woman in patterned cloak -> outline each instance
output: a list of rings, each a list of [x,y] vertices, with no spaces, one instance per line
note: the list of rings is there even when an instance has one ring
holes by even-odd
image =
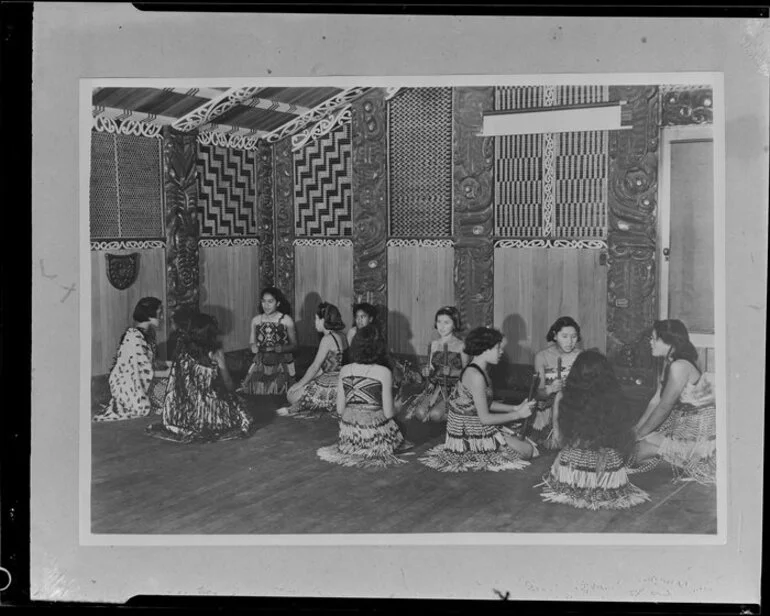
[[[315,321],[316,330],[323,335],[315,359],[299,382],[288,389],[287,398],[290,406],[277,410],[278,415],[288,415],[306,418],[313,418],[336,413],[337,382],[344,359],[344,355],[348,348],[346,338],[342,331],[345,327],[337,306],[323,301],[316,310]]]
[[[406,420],[415,417],[423,422],[431,421],[436,422],[446,421],[447,411],[446,403],[460,376],[464,367],[468,364],[468,357],[463,351],[464,343],[455,334],[461,329],[459,312],[455,306],[444,306],[437,311],[434,318],[434,326],[441,338],[432,342],[429,349],[428,364],[424,369],[423,375],[426,379],[422,390],[410,398],[403,401],[399,398],[395,404]]]
[[[93,421],[114,421],[146,417],[154,410],[158,410],[163,403],[169,371],[168,363],[157,360],[156,330],[160,325],[163,313],[162,301],[154,297],[146,297],[139,300],[133,312],[134,325],[126,329],[120,340],[113,364],[109,374],[109,383],[112,400],[93,417]]]
[[[359,329],[353,340],[350,350],[351,363],[341,369],[336,392],[336,409],[341,418],[338,442],[333,445],[321,448],[316,452],[322,460],[346,466],[367,467],[385,467],[404,463],[395,455],[404,448],[404,438],[393,418],[394,412],[392,389],[392,376],[386,365],[385,344],[373,325],[367,325]]]
[[[504,424],[515,422],[530,416],[535,400],[527,400],[517,406],[492,401],[492,390],[487,367],[498,363],[502,354],[503,335],[493,328],[480,327],[471,331],[466,338],[464,351],[472,359],[463,371],[455,388],[449,395],[446,439],[444,444],[439,445],[428,451],[420,461],[427,466],[443,472],[490,471],[514,470],[526,467],[529,459],[538,455],[537,449],[530,440],[518,436],[511,430],[505,429]]]
[[[564,445],[540,485],[543,500],[589,510],[626,509],[649,500],[649,495],[629,482],[627,462],[634,449],[633,420],[628,403],[624,398],[618,381],[607,358],[597,350],[591,349],[580,354],[574,362],[565,383],[561,402],[559,423]]]
[[[229,440],[248,436],[253,428],[253,421],[246,412],[243,401],[233,393],[234,385],[225,361],[216,320],[208,314],[198,313],[190,316],[188,330],[180,333],[177,358],[172,367],[162,414],[162,421],[148,427],[147,432],[154,437],[180,442]]]
[[[274,287],[267,287],[262,291],[260,302],[261,313],[254,317],[251,323],[250,338],[250,346],[254,356],[252,364],[238,391],[242,393],[255,394],[284,394],[294,382],[295,372],[293,353],[297,347],[297,342],[294,322],[289,315],[289,305],[281,291]]]
[[[697,366],[697,352],[690,340],[688,330],[680,320],[659,320],[654,323],[650,343],[653,356],[663,358],[663,365],[657,390],[635,427],[637,440],[636,463],[640,465],[631,472],[640,472],[653,467],[659,458],[672,465],[676,478],[707,484],[716,483],[716,413],[715,396],[712,375],[708,373],[701,373]]]

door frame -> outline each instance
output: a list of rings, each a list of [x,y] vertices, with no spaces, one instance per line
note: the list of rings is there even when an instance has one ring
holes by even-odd
[[[710,141],[714,144],[714,134],[713,125],[701,125],[667,126],[661,129],[658,177],[659,181],[658,216],[656,250],[656,257],[659,264],[658,289],[659,294],[658,311],[658,319],[668,319],[669,288],[669,262],[663,251],[669,248],[671,208],[671,146],[675,143],[697,142]],[[690,339],[694,346],[715,348],[715,334],[690,334]],[[714,191],[714,214],[716,211],[716,185]]]

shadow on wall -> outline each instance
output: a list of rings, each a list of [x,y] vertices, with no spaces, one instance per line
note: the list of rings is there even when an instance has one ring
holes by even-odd
[[[503,355],[498,365],[491,369],[491,375],[496,387],[508,389],[517,389],[526,387],[531,377],[531,369],[528,367],[534,365],[534,356],[536,352],[532,349],[526,322],[519,314],[508,315],[504,320],[501,328],[505,341],[505,345],[503,349]]]
[[[319,336],[315,327],[315,316],[317,308],[323,300],[318,292],[311,292],[306,295],[303,300],[301,306],[298,306],[294,317],[299,346],[311,346],[316,347],[319,343]]]
[[[418,354],[412,343],[413,333],[409,319],[403,313],[389,310],[387,324],[388,348],[391,353],[402,357],[413,363],[415,367],[419,367]]]

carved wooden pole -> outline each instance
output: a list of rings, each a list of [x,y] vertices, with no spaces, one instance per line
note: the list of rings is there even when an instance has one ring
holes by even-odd
[[[258,145],[257,152],[257,217],[259,241],[259,280],[261,288],[274,285],[275,276],[274,235],[275,231],[273,181],[273,149],[263,142]]]
[[[454,265],[455,300],[463,322],[468,329],[480,326],[493,326],[493,266],[494,254],[492,237],[493,233],[494,138],[476,136],[482,131],[484,111],[493,109],[494,91],[492,87],[455,87],[453,91],[453,134],[454,232],[455,236]]]
[[[646,334],[657,315],[656,255],[659,121],[658,87],[633,86],[629,87],[610,87],[610,101],[625,100],[632,119],[633,129],[609,132],[608,252],[607,352],[611,361],[619,366],[639,370],[650,370],[652,363]]]
[[[163,133],[164,141],[164,180],[166,219],[167,312],[170,316],[177,309],[183,306],[199,309],[199,261],[198,246],[199,226],[197,217],[198,197],[196,164],[197,152],[197,136],[193,133],[181,133],[170,127],[164,127]]]
[[[292,305],[296,317],[295,278],[295,259],[293,242],[295,237],[293,167],[293,158],[290,139],[286,138],[273,145],[274,182],[275,230],[275,270],[274,283],[283,293]]]
[[[387,323],[387,185],[386,181],[387,175],[387,125],[385,92],[378,87],[352,103],[352,161],[353,165],[352,196],[354,263],[353,284],[354,298],[357,302],[364,301],[371,303],[378,309],[378,319],[382,325],[384,334]]]

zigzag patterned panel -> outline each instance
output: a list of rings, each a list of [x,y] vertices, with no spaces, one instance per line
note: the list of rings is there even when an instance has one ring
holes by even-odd
[[[606,238],[608,137],[606,132],[595,131],[541,135],[505,136],[495,137],[495,232],[497,236],[522,238],[549,235],[555,237]],[[495,88],[495,110],[507,110],[546,107],[545,86],[511,86]],[[564,106],[608,101],[608,86],[556,86],[553,105]],[[554,181],[548,185],[553,191],[554,207],[552,233],[547,233],[544,218],[543,180],[547,176]],[[547,136],[554,143],[555,151],[552,157],[544,156],[544,140]]]
[[[352,192],[351,123],[347,122],[326,135],[308,143],[305,147],[294,153],[295,183],[295,237],[352,237],[352,221],[351,196]]]
[[[90,217],[90,234],[92,240],[159,239],[164,236],[163,193],[163,165],[161,155],[162,142],[158,139],[129,135],[115,134],[91,131]]]
[[[390,234],[394,236],[429,237],[452,236],[452,88],[414,88],[401,93],[389,103],[390,144],[389,173],[390,185]]]
[[[234,237],[257,236],[257,197],[256,152],[232,149],[214,145],[199,145],[197,159],[197,168],[199,180],[199,205],[200,237]]]

